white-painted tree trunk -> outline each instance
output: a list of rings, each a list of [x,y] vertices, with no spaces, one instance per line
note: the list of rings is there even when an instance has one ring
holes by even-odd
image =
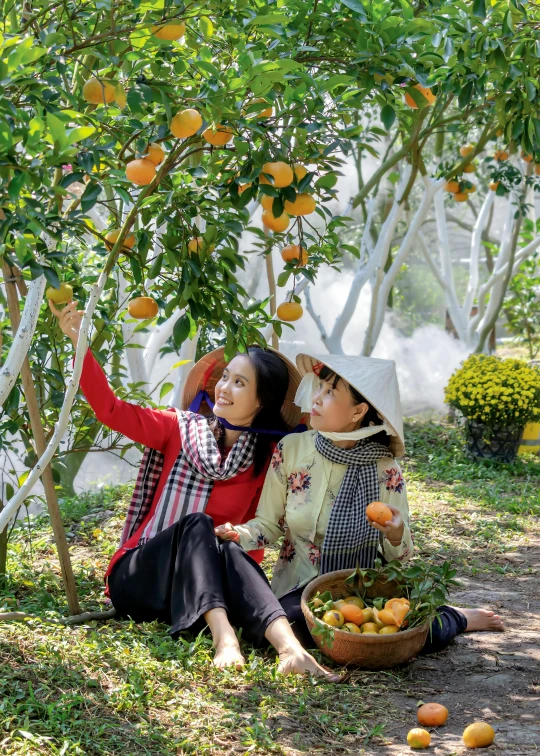
[[[71,410],[78,388],[84,359],[87,349],[89,331],[95,309],[105,286],[108,276],[103,272],[96,283],[92,288],[82,321],[72,374],[65,395],[61,411],[53,435],[48,444],[46,449],[24,483],[14,496],[5,506],[0,515],[0,532],[2,532],[32,490],[44,470],[50,462],[60,443],[69,424]]]

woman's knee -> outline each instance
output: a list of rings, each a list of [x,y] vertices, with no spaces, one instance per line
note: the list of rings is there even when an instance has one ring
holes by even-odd
[[[214,531],[214,522],[212,518],[208,515],[203,512],[197,512],[186,515],[183,519],[182,524],[186,527],[202,527]]]

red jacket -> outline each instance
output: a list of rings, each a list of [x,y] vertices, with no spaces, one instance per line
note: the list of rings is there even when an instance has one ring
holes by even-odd
[[[83,393],[99,421],[113,430],[140,444],[156,449],[164,455],[163,469],[157,486],[149,513],[139,528],[113,556],[105,575],[106,579],[117,561],[127,550],[136,546],[141,533],[154,511],[173,465],[181,450],[178,422],[175,410],[156,410],[120,400],[114,394],[103,371],[89,349],[85,357],[80,385]],[[214,483],[205,512],[213,519],[216,526],[228,522],[235,524],[245,523],[255,516],[270,457],[265,467],[255,478],[252,467],[232,478]],[[263,561],[264,549],[248,552],[259,563]]]

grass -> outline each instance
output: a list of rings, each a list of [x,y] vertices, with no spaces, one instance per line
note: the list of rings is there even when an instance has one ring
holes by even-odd
[[[137,626],[126,622],[91,623],[71,629],[48,622],[67,614],[50,528],[44,515],[16,528],[9,548],[9,574],[0,592],[0,604],[4,611],[25,610],[40,619],[0,624],[0,743],[3,754],[88,754],[361,753],[366,744],[383,744],[386,724],[396,716],[386,692],[401,686],[402,671],[357,672],[348,685],[331,688],[311,680],[278,677],[274,653],[243,647],[249,662],[244,672],[216,672],[211,665],[212,647],[207,634],[171,641],[165,626],[155,623]],[[404,464],[417,549],[425,556],[438,560],[451,558],[463,575],[520,569],[499,559],[526,542],[531,533],[538,533],[540,460],[531,458],[509,465],[479,464],[464,457],[460,434],[449,425],[416,421],[407,426],[408,457]],[[85,609],[103,609],[102,575],[117,544],[130,493],[129,485],[83,495],[63,503],[63,515],[68,533],[81,602]],[[276,552],[269,552],[265,563],[269,570]]]

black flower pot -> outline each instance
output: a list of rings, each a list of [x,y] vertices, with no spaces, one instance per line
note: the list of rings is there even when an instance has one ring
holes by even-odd
[[[523,431],[523,427],[509,426],[490,426],[471,420],[466,420],[466,439],[468,449],[472,456],[478,459],[491,459],[503,462],[512,462],[516,457]]]

